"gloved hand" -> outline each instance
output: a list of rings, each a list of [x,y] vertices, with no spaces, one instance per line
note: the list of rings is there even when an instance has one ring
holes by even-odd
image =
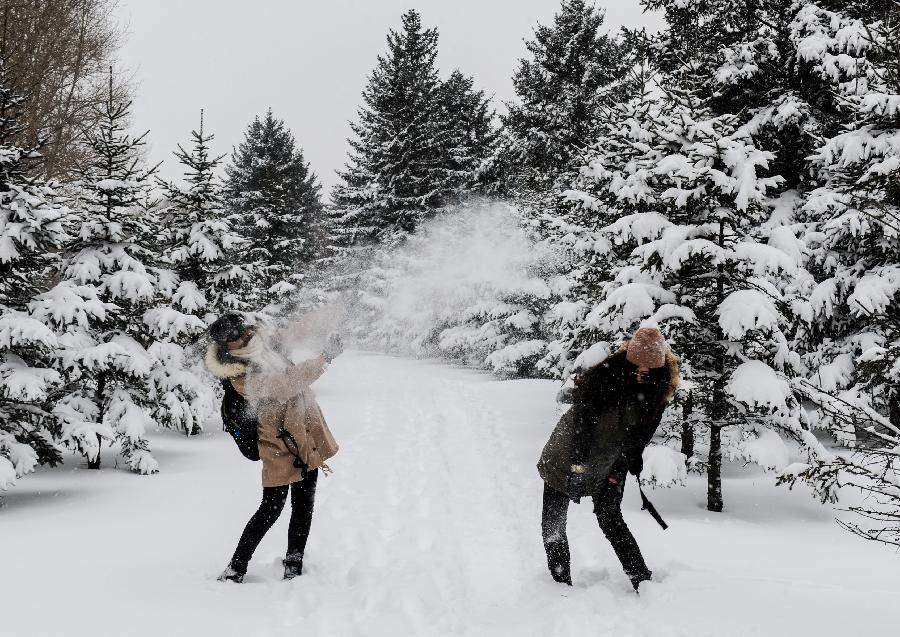
[[[596,495],[603,501],[613,501],[617,499],[621,499],[624,488],[624,476],[610,475],[604,482],[600,492]]]
[[[332,332],[328,337],[324,348],[322,354],[329,363],[333,361],[338,356],[343,352],[343,342],[340,336],[337,332]]]
[[[587,477],[584,465],[572,465],[570,474],[567,481],[567,492],[571,500],[576,503],[579,503],[581,498],[587,496]]]

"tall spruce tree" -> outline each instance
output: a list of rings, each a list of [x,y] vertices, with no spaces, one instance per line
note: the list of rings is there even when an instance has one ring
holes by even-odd
[[[444,104],[440,98],[441,84],[435,63],[438,41],[437,29],[424,29],[418,12],[412,9],[402,16],[401,31],[391,30],[387,37],[388,51],[380,56],[363,92],[363,104],[358,111],[359,120],[350,124],[355,138],[350,140],[351,152],[348,163],[332,193],[334,208],[333,244],[340,248],[385,242],[413,231],[421,220],[442,206],[455,191],[460,180],[448,159],[455,142],[459,142],[467,125],[461,116],[457,130],[449,132],[446,121],[451,109],[462,101],[474,103],[480,109],[480,97],[465,86],[466,78],[458,77],[443,90]]]
[[[55,443],[56,420],[53,415],[54,404],[63,387],[64,376],[55,369],[53,358],[59,335],[44,321],[30,311],[36,296],[42,292],[57,264],[59,247],[66,238],[65,227],[68,212],[51,188],[26,176],[32,163],[40,157],[36,151],[19,147],[14,142],[22,130],[19,120],[24,99],[11,92],[9,71],[0,63],[0,490],[5,490],[23,475],[30,472],[39,464],[54,464],[61,460],[59,447]]]
[[[249,277],[243,289],[242,308],[260,310],[265,306],[273,310],[288,307],[304,280],[311,264],[322,254],[325,232],[325,211],[316,177],[283,121],[275,117],[270,109],[262,119],[256,117],[246,130],[244,141],[233,151],[230,164],[226,166],[225,201],[229,220],[238,234],[244,241],[238,261]]]
[[[442,160],[446,169],[448,198],[460,200],[475,192],[491,190],[491,185],[488,163],[495,149],[497,134],[493,121],[493,113],[489,100],[482,91],[474,89],[474,78],[455,69],[447,79],[440,83],[436,97],[438,101],[440,117],[447,132]]]
[[[601,32],[605,14],[587,0],[563,0],[551,25],[539,25],[534,32],[534,38],[526,43],[531,58],[521,59],[513,80],[517,101],[507,104],[508,112],[502,119],[504,130],[502,149],[504,169],[511,189],[544,191],[551,187],[559,175],[578,166],[581,153],[597,139],[605,110],[628,97],[631,85],[628,72],[632,64],[629,48],[622,41]]]
[[[180,284],[175,300],[184,311],[200,316],[242,307],[240,289],[247,286],[249,274],[237,261],[237,252],[242,240],[232,229],[232,221],[228,219],[216,170],[223,156],[211,157],[209,146],[214,136],[204,131],[203,110],[201,112],[199,129],[191,131],[192,143],[189,151],[179,145],[175,155],[183,167],[185,185],[162,182],[168,206],[161,212],[165,221],[166,241],[165,259],[179,276]]]

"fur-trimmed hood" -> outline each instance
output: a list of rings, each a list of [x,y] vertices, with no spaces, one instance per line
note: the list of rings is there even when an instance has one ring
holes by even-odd
[[[230,356],[224,346],[214,343],[208,346],[205,357],[205,363],[207,368],[212,375],[223,380],[228,380],[241,377],[245,375],[247,371],[247,363]]]

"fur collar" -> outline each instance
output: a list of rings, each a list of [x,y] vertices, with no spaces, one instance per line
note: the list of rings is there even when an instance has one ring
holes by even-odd
[[[243,362],[239,361],[228,355],[224,348],[216,343],[211,343],[207,349],[205,357],[206,366],[212,375],[221,379],[231,379],[240,377],[246,374],[247,370],[247,365]]]

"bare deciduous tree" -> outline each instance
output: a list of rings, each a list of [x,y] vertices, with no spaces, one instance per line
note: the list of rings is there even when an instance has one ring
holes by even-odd
[[[16,92],[26,97],[21,144],[26,147],[42,146],[41,151],[45,158],[41,171],[47,177],[67,177],[84,151],[77,140],[83,129],[91,125],[95,108],[107,96],[109,69],[113,66],[124,35],[124,28],[115,16],[118,0],[0,0],[0,55],[10,70]],[[132,91],[127,79],[118,73],[116,80],[117,98],[127,99]]]

